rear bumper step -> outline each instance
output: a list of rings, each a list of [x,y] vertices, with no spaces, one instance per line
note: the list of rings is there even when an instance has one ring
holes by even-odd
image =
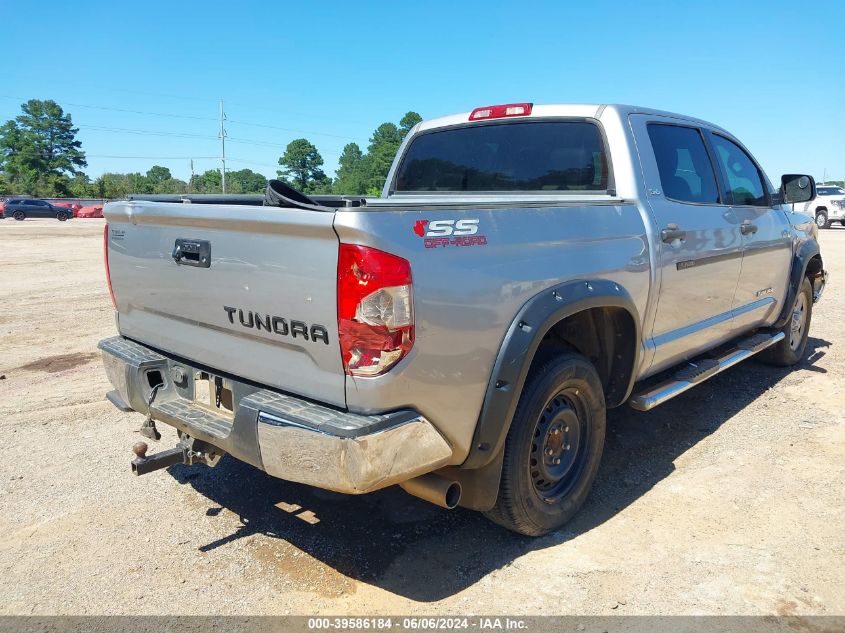
[[[784,333],[779,331],[774,333],[761,333],[735,342],[733,347],[714,358],[707,358],[692,362],[677,371],[673,377],[669,379],[652,386],[648,386],[631,397],[628,402],[632,408],[642,411],[647,411],[681,394],[711,377],[718,374],[784,339]]]
[[[123,337],[116,337],[99,342],[107,375],[115,390],[108,399],[120,408],[121,404],[141,413],[147,413],[147,403],[156,380],[164,380],[149,411],[153,419],[173,426],[189,436],[218,448],[279,478],[350,494],[364,493],[408,480],[435,470],[447,464],[452,455],[452,448],[430,422],[416,411],[403,410],[377,415],[358,415],[227,377],[221,378],[232,395],[235,410],[227,415],[195,402],[194,380],[203,372],[219,375],[210,369],[195,366],[177,358],[171,358]],[[178,459],[175,453],[162,459]]]

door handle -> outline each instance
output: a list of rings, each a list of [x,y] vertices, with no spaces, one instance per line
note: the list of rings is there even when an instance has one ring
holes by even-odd
[[[667,227],[660,231],[660,236],[662,241],[668,243],[677,239],[683,241],[686,236],[686,231],[679,229],[677,224],[672,223],[667,225]]]
[[[758,226],[754,224],[747,220],[742,222],[740,228],[741,234],[744,235],[755,234],[758,230]]]

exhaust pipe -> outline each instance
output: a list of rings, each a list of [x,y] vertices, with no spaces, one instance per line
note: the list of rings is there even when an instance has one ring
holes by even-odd
[[[460,483],[433,473],[429,473],[403,482],[399,484],[405,492],[446,509],[454,509],[460,501],[462,491]]]

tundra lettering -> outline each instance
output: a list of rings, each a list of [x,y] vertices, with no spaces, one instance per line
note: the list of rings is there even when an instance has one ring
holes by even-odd
[[[315,324],[310,326],[301,321],[292,320],[289,328],[287,322],[284,318],[267,314],[262,314],[227,306],[222,307],[227,314],[230,323],[234,324],[234,313],[238,312],[238,320],[243,327],[272,332],[285,337],[290,333],[293,338],[299,337],[313,341],[322,340],[327,346],[329,342],[328,329],[324,326]]]

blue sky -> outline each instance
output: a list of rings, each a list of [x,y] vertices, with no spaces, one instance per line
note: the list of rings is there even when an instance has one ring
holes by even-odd
[[[751,149],[775,183],[783,172],[812,173],[817,179],[845,177],[845,2],[752,2],[713,0],[705,3],[665,2],[377,2],[323,3],[249,2],[15,2],[0,0],[4,39],[29,42],[23,47],[6,47],[0,63],[0,122],[15,116],[25,98],[53,98],[72,114],[88,157],[87,173],[94,178],[106,171],[146,171],[153,163],[168,166],[177,177],[188,178],[190,156],[197,172],[219,167],[218,100],[226,103],[229,169],[250,167],[271,177],[286,143],[303,135],[317,145],[331,174],[344,144],[354,140],[365,150],[370,133],[383,121],[397,121],[410,109],[428,118],[490,104],[520,101],[630,103],[681,112],[710,120],[730,130]]]

